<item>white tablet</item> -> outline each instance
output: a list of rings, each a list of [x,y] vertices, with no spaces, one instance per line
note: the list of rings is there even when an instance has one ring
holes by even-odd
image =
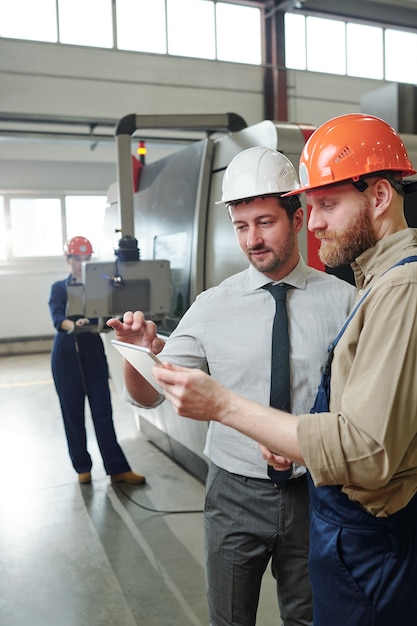
[[[132,364],[135,368],[160,394],[164,394],[163,390],[156,381],[152,375],[152,367],[155,365],[161,365],[160,360],[148,348],[112,339],[111,342],[127,361]]]

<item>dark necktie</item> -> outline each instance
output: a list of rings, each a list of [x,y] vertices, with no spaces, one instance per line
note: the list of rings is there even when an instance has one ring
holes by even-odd
[[[291,286],[284,283],[274,285],[268,284],[263,287],[270,292],[276,301],[276,310],[273,324],[272,341],[271,372],[270,406],[284,411],[289,412],[291,408],[290,375],[289,342],[287,309],[286,306],[286,295]],[[283,471],[277,471],[268,465],[268,474],[271,479],[276,485],[281,486],[291,477],[291,469]]]

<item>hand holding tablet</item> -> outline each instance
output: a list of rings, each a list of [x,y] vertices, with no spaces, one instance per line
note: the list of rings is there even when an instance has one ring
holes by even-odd
[[[164,395],[164,391],[158,384],[152,375],[152,367],[155,365],[161,365],[160,360],[148,348],[112,339],[111,342],[114,346],[122,355],[147,381],[151,385],[161,394]]]

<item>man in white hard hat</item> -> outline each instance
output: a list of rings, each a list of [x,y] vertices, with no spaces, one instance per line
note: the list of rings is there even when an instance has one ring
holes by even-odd
[[[271,347],[275,302],[266,285],[286,283],[290,288],[286,296],[289,323],[291,407],[294,412],[308,411],[312,404],[320,378],[320,367],[325,359],[329,342],[337,333],[353,304],[354,288],[335,277],[307,267],[299,253],[298,236],[303,224],[303,212],[298,195],[283,199],[282,194],[300,188],[294,166],[283,154],[268,148],[253,147],[241,152],[230,163],[224,175],[221,200],[226,206],[241,249],[250,262],[247,269],[226,279],[218,286],[199,295],[165,345],[159,358],[177,365],[199,368],[207,367],[211,375],[236,393],[264,405],[270,405],[271,373]],[[286,626],[311,626],[313,622],[311,590],[308,572],[308,487],[304,466],[286,463],[282,467],[290,477],[284,482],[273,483],[257,444],[249,438],[216,422],[210,422],[205,450],[210,462],[206,483],[205,530],[207,588],[210,622],[213,626],[251,626],[255,624],[262,578],[270,560],[277,583],[277,593],[282,623]],[[157,354],[163,343],[157,338],[155,324],[145,320],[141,312],[126,312],[123,319],[108,321],[116,332],[116,339],[149,347]],[[163,400],[126,361],[124,367],[126,388],[132,399],[142,406],[154,407]]]

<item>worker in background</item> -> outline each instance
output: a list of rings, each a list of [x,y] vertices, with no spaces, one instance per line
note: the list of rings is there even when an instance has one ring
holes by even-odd
[[[240,247],[249,262],[249,267],[199,296],[169,338],[159,358],[178,364],[198,368],[207,366],[212,376],[237,393],[265,405],[269,405],[271,386],[271,346],[275,306],[274,296],[264,287],[285,282],[290,287],[286,296],[289,322],[290,350],[290,391],[292,407],[297,411],[307,411],[313,402],[328,344],[353,306],[354,288],[341,280],[306,266],[299,253],[298,236],[303,224],[303,212],[298,196],[283,199],[282,194],[291,190],[297,193],[299,182],[293,165],[283,154],[267,148],[254,147],[241,152],[230,163],[223,178],[222,201],[226,207]],[[308,488],[305,468],[298,464],[284,466],[289,478],[278,485],[272,481],[257,444],[246,436],[215,422],[210,422],[204,454],[210,459],[207,481],[204,519],[205,533],[207,588],[210,623],[214,626],[251,626],[255,624],[262,578],[270,561],[277,584],[277,593],[282,623],[286,626],[307,626],[313,623],[311,589],[308,572]],[[154,324],[145,320],[141,312],[126,312],[122,322],[115,319],[108,322],[115,330],[117,339],[146,346],[157,352],[162,348]],[[124,362],[125,384],[131,398],[140,405],[155,406],[162,400],[128,363]],[[204,419],[212,419],[209,410]]]
[[[201,372],[155,368],[155,377],[180,414],[203,420],[208,417],[224,426],[232,427],[260,442],[265,460],[279,467],[282,461],[279,455],[306,465],[310,474],[311,500],[310,570],[314,601],[314,626],[409,626],[416,623],[417,609],[417,275],[417,231],[408,227],[404,215],[404,194],[408,190],[403,178],[416,173],[399,134],[382,119],[362,114],[347,114],[326,122],[312,134],[300,156],[300,178],[310,209],[309,228],[321,240],[320,257],[327,266],[350,263],[354,271],[360,302],[337,339],[312,413],[293,411],[294,415],[266,408],[238,397]]]
[[[90,241],[84,237],[75,236],[65,245],[65,253],[70,272],[68,278],[54,283],[50,291],[49,306],[56,332],[52,352],[52,373],[61,408],[70,457],[80,483],[91,483],[92,460],[87,448],[87,441],[85,421],[85,399],[88,399],[97,440],[106,473],[111,476],[111,482],[125,482],[133,484],[144,484],[145,477],[133,472],[117,440],[113,422],[108,367],[102,340],[98,332],[91,332],[97,320],[90,320],[82,316],[69,320],[66,313],[67,305],[67,285],[72,282],[81,283],[82,262],[90,260],[93,250]]]

